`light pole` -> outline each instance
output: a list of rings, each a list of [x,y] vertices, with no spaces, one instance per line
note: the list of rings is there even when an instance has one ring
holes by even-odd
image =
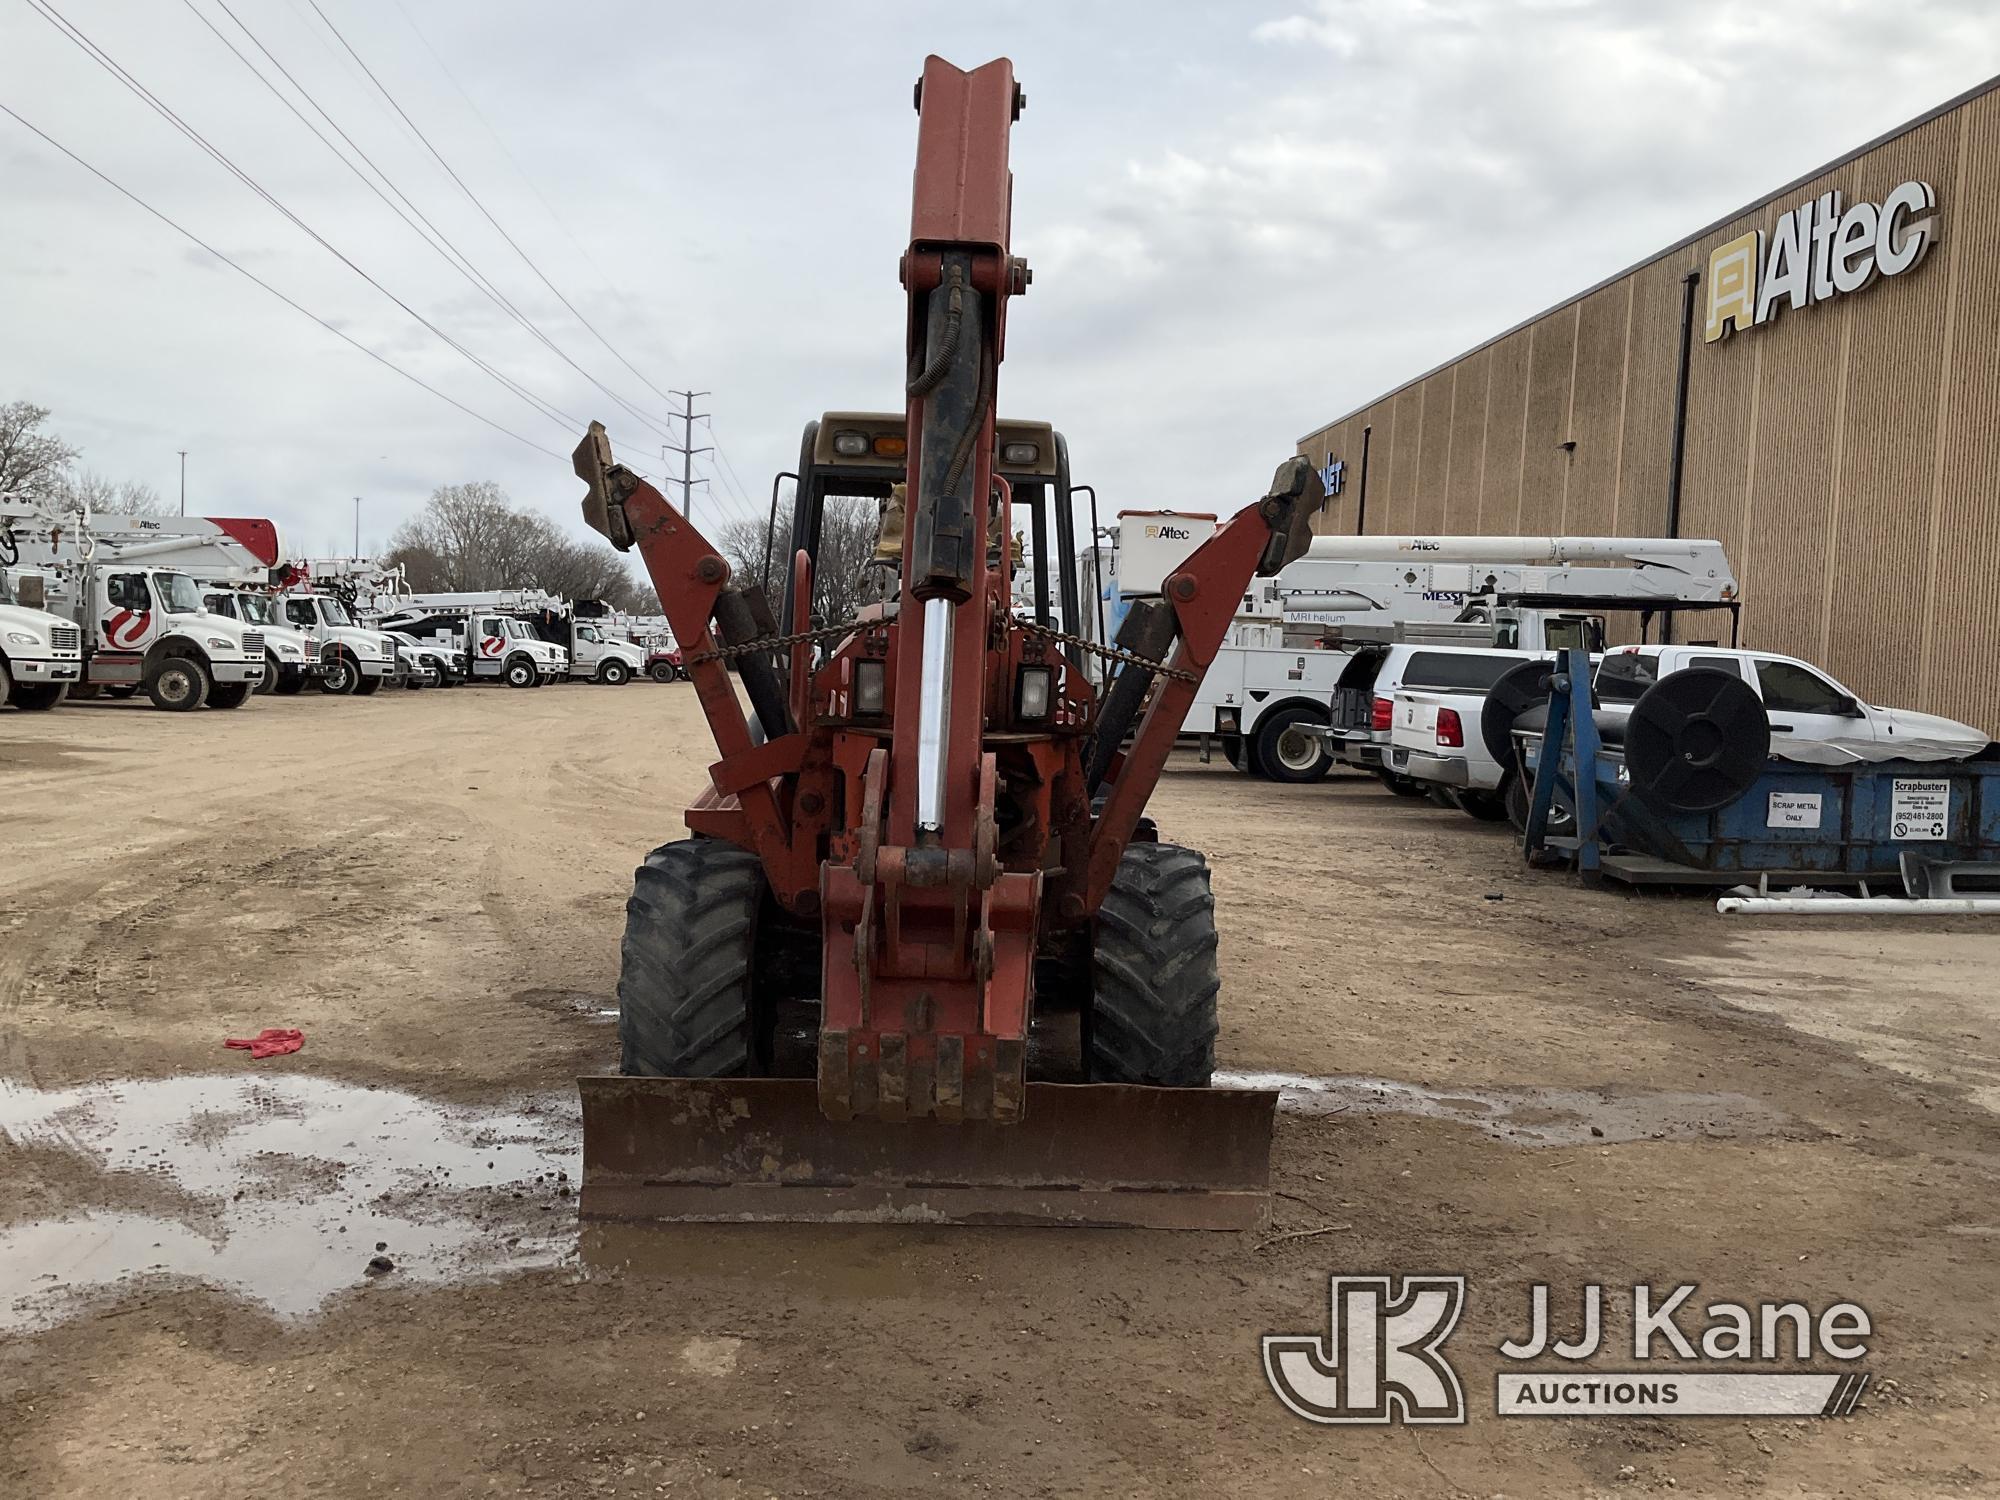
[[[187,450],[177,450],[180,458],[180,487],[179,514],[184,517],[186,513],[186,464]]]

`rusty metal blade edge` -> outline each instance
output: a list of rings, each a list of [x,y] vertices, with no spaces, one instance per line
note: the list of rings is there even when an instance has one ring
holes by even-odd
[[[586,1219],[698,1222],[884,1222],[1244,1229],[1261,1224],[1269,1208],[1269,1157],[1276,1093],[1268,1090],[1164,1089],[1117,1085],[1029,1085],[1025,1118],[1017,1124],[825,1120],[813,1080],[739,1079],[696,1080],[598,1076],[579,1079],[585,1126],[584,1178],[578,1211]]]

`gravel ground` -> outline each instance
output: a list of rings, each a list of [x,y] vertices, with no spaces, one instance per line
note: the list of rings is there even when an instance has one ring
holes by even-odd
[[[577,1232],[574,1075],[611,1065],[617,934],[635,855],[673,834],[713,755],[689,688],[640,685],[256,700],[239,712],[176,716],[104,701],[0,718],[0,1114],[0,1494],[48,1497],[932,1494],[947,1486],[1029,1494],[1926,1495],[1994,1492],[2000,1056],[1993,940],[1970,925],[1731,924],[1698,899],[1592,891],[1521,869],[1504,832],[1350,779],[1279,788],[1177,758],[1153,801],[1163,836],[1209,852],[1223,935],[1224,1068],[1320,1081],[1280,1117],[1274,1224],[1248,1235],[806,1227]],[[1566,1321],[1587,1281],[1605,1284],[1614,1346],[1633,1283],[1700,1283],[1696,1300],[1859,1301],[1873,1317],[1865,1401],[1847,1419],[1498,1419],[1492,1410],[1499,1341],[1522,1331],[1531,1283],[1547,1282]],[[1468,1308],[1448,1347],[1472,1412],[1464,1427],[1324,1427],[1286,1413],[1260,1372],[1259,1334],[1325,1332],[1328,1273],[1463,1273]],[[304,1051],[257,1062],[220,1044],[271,1025],[303,1028]]]

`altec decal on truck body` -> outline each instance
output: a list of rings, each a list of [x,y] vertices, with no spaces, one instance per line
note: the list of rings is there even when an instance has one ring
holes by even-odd
[[[1912,179],[1893,188],[1879,204],[1865,201],[1843,210],[1841,193],[1831,190],[1780,215],[1769,238],[1758,229],[1719,246],[1710,255],[1705,343],[1719,342],[1731,332],[1766,325],[1785,305],[1796,310],[1866,288],[1879,276],[1898,276],[1916,268],[1938,236],[1937,198],[1930,184]]]
[[[112,612],[103,622],[104,638],[110,646],[122,650],[134,649],[146,639],[152,618],[151,611],[135,611],[121,608]]]

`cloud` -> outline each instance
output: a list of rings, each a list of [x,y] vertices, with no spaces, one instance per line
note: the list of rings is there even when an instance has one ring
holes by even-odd
[[[967,65],[1012,54],[1031,105],[1014,132],[1016,247],[1037,269],[1033,291],[1013,311],[1002,404],[1059,423],[1106,506],[1218,506],[1249,498],[1299,434],[2000,69],[2000,15],[1975,0],[1769,0],[1753,9],[1717,0],[1325,0],[1245,6],[1132,0],[948,14],[910,0],[768,10],[594,0],[555,23],[540,0],[435,0],[417,7],[345,5],[327,12],[523,251],[656,387],[710,389],[716,511],[762,514],[771,474],[794,463],[801,424],[821,410],[896,405],[905,328],[894,266],[908,234],[909,86],[929,49]],[[271,514],[309,549],[345,542],[358,493],[366,538],[382,538],[435,484],[487,477],[574,527],[573,432],[497,386],[168,129],[24,7],[0,8],[0,98],[336,326],[534,445],[479,425],[283,307],[0,118],[10,202],[0,221],[0,285],[37,287],[9,307],[0,392],[49,404],[98,469],[171,491],[186,447],[191,504],[220,513]],[[347,173],[182,7],[70,0],[64,10],[279,197],[411,306],[563,412],[609,420],[621,451],[657,473],[660,439],[482,295]],[[462,252],[579,365],[666,424],[665,405],[561,303],[443,171],[306,9],[254,1],[235,10]]]

